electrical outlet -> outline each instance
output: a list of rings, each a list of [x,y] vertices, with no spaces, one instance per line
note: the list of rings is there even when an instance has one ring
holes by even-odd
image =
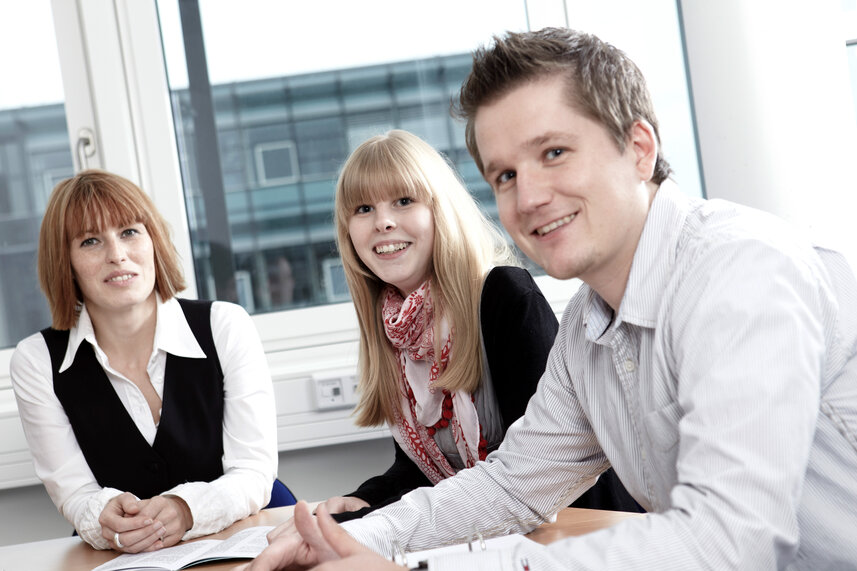
[[[317,410],[327,410],[354,406],[357,400],[356,393],[356,376],[352,370],[340,370],[338,371],[327,371],[314,374],[312,378],[316,400]]]

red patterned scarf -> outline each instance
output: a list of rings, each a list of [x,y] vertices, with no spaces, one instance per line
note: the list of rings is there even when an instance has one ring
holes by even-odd
[[[397,289],[389,286],[385,289],[382,313],[386,335],[396,351],[401,374],[399,383],[400,405],[395,415],[395,425],[392,429],[393,436],[401,447],[434,484],[454,474],[457,470],[451,466],[433,438],[435,431],[449,427],[461,458],[467,467],[473,466],[477,460],[485,458],[485,445],[481,435],[476,409],[471,395],[462,391],[451,394],[447,391],[434,389],[433,384],[446,367],[450,357],[453,335],[444,318],[441,322],[440,333],[444,338],[440,358],[436,358],[434,346],[434,314],[430,291],[430,281],[426,282],[404,299]]]

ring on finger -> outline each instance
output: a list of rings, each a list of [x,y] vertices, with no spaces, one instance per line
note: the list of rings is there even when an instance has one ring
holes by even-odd
[[[124,546],[121,542],[119,538],[119,532],[115,532],[113,538],[115,544],[118,549],[120,549],[124,548]]]

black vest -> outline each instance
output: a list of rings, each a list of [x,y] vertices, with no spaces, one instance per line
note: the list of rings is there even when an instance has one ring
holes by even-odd
[[[164,492],[179,484],[194,481],[211,481],[222,475],[224,390],[222,372],[210,328],[210,301],[180,300],[179,302],[194,336],[207,357],[203,359],[183,358],[168,354],[166,360],[161,417],[153,445],[149,445],[139,431],[114,390],[105,372],[96,359],[92,345],[87,342],[81,343],[71,367],[62,373],[57,373],[67,350],[69,332],[49,328],[41,331],[51,355],[54,389],[68,417],[78,443],[99,485],[131,492],[143,500]]]

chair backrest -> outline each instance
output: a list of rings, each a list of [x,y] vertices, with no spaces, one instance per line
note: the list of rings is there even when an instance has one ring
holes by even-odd
[[[264,508],[270,508],[294,505],[297,503],[297,499],[287,486],[283,484],[278,478],[274,480],[270,502]]]

